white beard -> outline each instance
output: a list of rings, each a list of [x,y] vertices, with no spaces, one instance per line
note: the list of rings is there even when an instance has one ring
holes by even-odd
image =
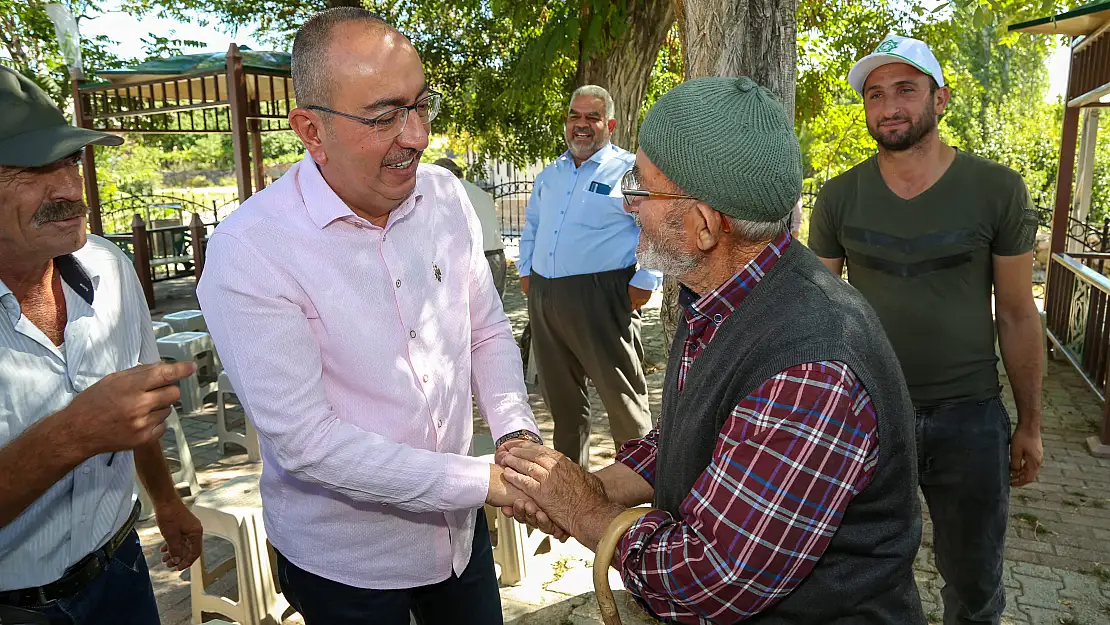
[[[657,270],[667,275],[674,276],[682,276],[690,274],[699,267],[700,259],[697,254],[677,252],[666,249],[659,245],[650,237],[641,232],[641,244],[637,256],[638,263],[644,268]]]

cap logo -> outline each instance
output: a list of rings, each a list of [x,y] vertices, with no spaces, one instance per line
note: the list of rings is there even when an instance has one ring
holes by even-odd
[[[879,45],[875,51],[875,53],[888,53],[894,50],[899,46],[898,42],[892,39],[888,39],[883,42]]]

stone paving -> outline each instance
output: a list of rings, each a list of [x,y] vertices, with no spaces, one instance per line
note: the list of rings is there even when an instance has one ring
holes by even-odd
[[[1039,625],[1110,623],[1110,461],[1090,457],[1083,440],[1098,430],[1102,410],[1099,400],[1067,362],[1051,360],[1045,382],[1044,423],[1045,466],[1037,483],[1012,492],[1005,570],[1007,605],[1003,623]],[[518,586],[501,588],[506,623],[513,625],[582,625],[602,622],[592,592],[592,553],[571,540],[537,556],[529,576]],[[246,452],[232,445],[223,457],[216,450],[214,408],[211,403],[203,413],[182,420],[203,487],[208,489],[231,477],[259,471],[259,466],[246,462]],[[140,524],[140,535],[148,555],[163,621],[167,625],[190,624],[189,574],[167,571],[156,556],[161,539],[153,520]],[[939,593],[943,583],[932,563],[931,526],[926,515],[925,533],[914,569],[929,622],[941,623],[942,607]],[[662,345],[657,296],[645,309],[644,329],[653,415],[658,414],[662,382]],[[591,461],[596,469],[611,463],[614,453],[603,408],[595,393],[591,393],[595,405]],[[196,306],[189,279],[158,284],[159,304],[153,315]],[[527,318],[523,300],[512,277],[504,303],[518,337]],[[626,623],[651,623],[624,591],[616,591]],[[537,391],[530,396],[542,434],[550,440],[553,424]],[[211,563],[229,554],[228,544],[210,537],[204,544]],[[233,572],[221,579],[216,588],[235,596]],[[1007,384],[1004,394],[1011,414],[1015,413]],[[489,431],[479,417],[475,419],[475,431]],[[619,578],[611,571],[610,580],[614,588],[621,588]],[[303,623],[298,614],[291,614],[285,623]],[[167,455],[175,457],[171,439],[166,439]]]

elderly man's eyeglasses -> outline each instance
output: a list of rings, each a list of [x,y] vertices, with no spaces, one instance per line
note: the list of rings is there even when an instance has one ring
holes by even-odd
[[[649,191],[640,189],[640,182],[634,170],[630,170],[621,178],[621,191],[624,198],[624,202],[626,206],[632,206],[636,198],[646,198],[650,199],[654,198],[675,199],[698,199],[688,195]]]
[[[325,107],[313,105],[305,107],[310,110],[320,111],[343,117],[369,126],[375,131],[377,140],[382,141],[392,140],[403,132],[407,124],[409,113],[415,111],[421,123],[428,124],[436,117],[439,112],[442,96],[439,92],[430,91],[426,97],[422,98],[412,105],[394,108],[372,118],[367,118],[341,112]]]

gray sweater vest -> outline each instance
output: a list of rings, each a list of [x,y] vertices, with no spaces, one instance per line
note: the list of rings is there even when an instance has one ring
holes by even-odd
[[[669,358],[662,410],[660,443],[656,463],[655,506],[681,519],[681,504],[708,465],[725,419],[742,399],[780,371],[807,362],[840,361],[849,365],[869,394],[877,416],[879,458],[870,484],[848,504],[839,529],[809,575],[787,596],[745,622],[754,623],[827,624],[831,623],[916,625],[926,623],[911,568],[920,542],[922,521],[917,493],[914,412],[898,361],[873,310],[856,290],[831,274],[807,248],[795,241],[772,269],[721,326],[710,343],[690,366],[682,392],[677,392],[677,375],[687,329],[682,321]]]

